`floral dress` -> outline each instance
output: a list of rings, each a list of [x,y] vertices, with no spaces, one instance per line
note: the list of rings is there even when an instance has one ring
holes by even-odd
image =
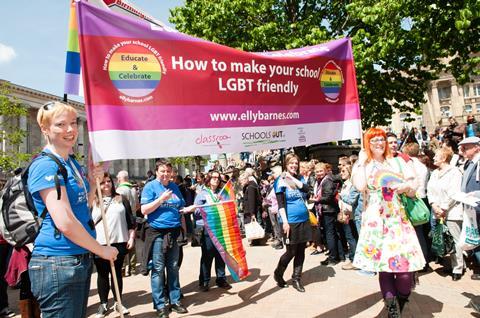
[[[362,223],[353,264],[357,268],[369,271],[382,272],[411,272],[423,269],[425,262],[419,242],[414,228],[408,219],[398,194],[387,188],[377,188],[373,187],[375,174],[379,169],[392,171],[406,176],[402,172],[408,169],[403,159],[392,158],[386,160],[382,163],[375,161],[369,162],[366,166],[368,193],[368,203],[366,211],[362,214]]]

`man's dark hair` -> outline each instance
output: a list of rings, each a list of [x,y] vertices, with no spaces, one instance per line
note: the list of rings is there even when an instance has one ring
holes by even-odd
[[[389,137],[393,137],[398,139],[397,135],[395,133],[391,132],[387,132],[386,135],[387,139]]]
[[[156,172],[160,166],[165,166],[171,168],[173,168],[172,164],[168,161],[163,159],[160,159],[156,161]]]

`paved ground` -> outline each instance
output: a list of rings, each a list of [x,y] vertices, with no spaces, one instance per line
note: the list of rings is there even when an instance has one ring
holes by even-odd
[[[200,249],[187,246],[184,250],[185,257],[180,273],[183,293],[186,295],[183,301],[190,313],[184,315],[170,314],[171,317],[292,317],[385,317],[377,277],[368,277],[360,276],[357,271],[343,271],[340,264],[333,267],[320,266],[320,261],[325,260],[325,255],[311,256],[308,248],[305,263],[303,280],[307,293],[299,293],[291,287],[284,289],[277,288],[272,276],[272,272],[282,252],[267,246],[246,247],[248,263],[252,274],[246,281],[232,284],[233,288],[228,291],[213,287],[207,292],[198,292],[197,281],[199,269]],[[470,280],[471,271],[469,269],[462,280],[455,282],[441,272],[439,265],[430,263],[435,271],[420,276],[420,283],[416,288],[406,309],[404,317],[480,317],[466,306],[473,295],[480,295],[480,281]],[[155,317],[152,305],[149,278],[139,275],[124,278],[124,304],[132,311],[130,316],[140,318]],[[96,276],[94,273],[88,307],[89,317],[94,317],[99,301],[96,288]],[[19,291],[11,290],[9,294],[11,305],[15,309]],[[290,277],[292,271],[291,264],[284,277]],[[111,312],[107,317],[116,317],[119,315]]]

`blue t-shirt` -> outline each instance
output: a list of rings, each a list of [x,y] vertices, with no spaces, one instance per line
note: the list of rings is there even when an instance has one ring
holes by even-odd
[[[303,223],[309,219],[308,211],[304,202],[304,193],[298,189],[291,190],[286,184],[279,176],[274,182],[274,187],[275,193],[284,193],[286,200],[286,212],[288,220],[288,223]],[[305,181],[302,176],[300,180],[305,184]],[[280,216],[279,220],[281,224],[283,222]]]
[[[80,165],[73,159],[64,160],[63,158],[59,157],[60,162],[65,166],[68,174],[68,184],[65,186],[65,182],[61,174],[58,174],[59,184],[65,187],[70,205],[74,215],[92,237],[96,237],[95,229],[92,229],[88,223],[91,218],[88,206],[88,192],[90,189],[89,185]],[[58,256],[75,255],[88,253],[88,251],[72,242],[62,234],[55,235],[55,229],[53,220],[48,212],[47,213],[38,235],[35,240],[33,254],[49,256]],[[29,170],[28,186],[33,198],[36,209],[40,215],[45,208],[45,204],[40,196],[40,191],[51,188],[55,188],[54,176],[57,175],[58,166],[53,160],[46,156],[41,156],[34,160]],[[87,194],[83,185],[77,183],[75,172],[71,166],[74,165],[81,176],[86,187]]]
[[[156,179],[147,183],[143,189],[141,197],[141,204],[144,205],[153,202],[158,198],[168,189],[173,192],[170,198],[164,202],[153,212],[147,215],[147,220],[152,228],[157,229],[175,228],[181,226],[179,210],[185,206],[185,201],[178,187],[174,182],[170,182],[166,187],[164,185]]]
[[[473,128],[473,124],[468,124],[466,127],[466,137],[471,137],[475,136],[475,133]]]

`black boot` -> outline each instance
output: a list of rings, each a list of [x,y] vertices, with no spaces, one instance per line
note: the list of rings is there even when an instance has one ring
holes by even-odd
[[[283,278],[283,275],[286,269],[287,268],[283,266],[279,263],[277,266],[277,267],[274,272],[274,279],[276,282],[278,287],[282,288],[286,288],[287,287],[287,283],[286,282]]]
[[[388,315],[389,318],[401,318],[401,314],[397,297],[392,297],[394,298],[388,298],[384,299],[385,305]]]
[[[296,266],[298,267],[294,267],[294,269],[292,277],[292,284],[295,289],[300,292],[305,292],[305,289],[301,282],[302,266]]]
[[[405,306],[408,301],[408,298],[409,296],[398,295],[398,301],[399,305],[400,313],[402,313]]]

